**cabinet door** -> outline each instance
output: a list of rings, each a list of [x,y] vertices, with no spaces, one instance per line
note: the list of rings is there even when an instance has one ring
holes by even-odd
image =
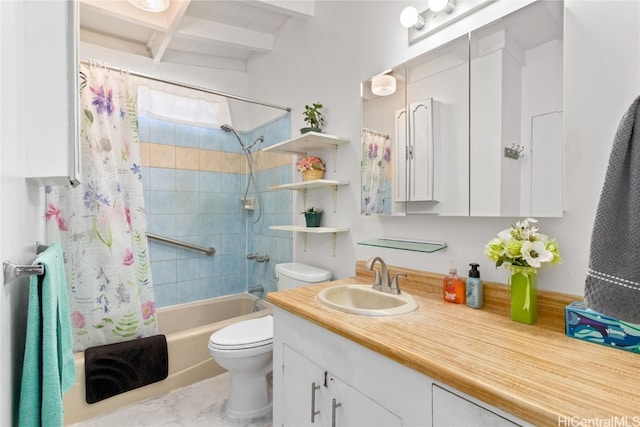
[[[491,411],[449,391],[435,385],[433,385],[432,392],[433,418],[433,426],[462,427],[472,426],[479,427],[511,427],[519,425]]]
[[[426,100],[413,103],[409,106],[410,113],[409,166],[409,201],[433,201],[437,200],[435,193],[436,139],[434,129],[434,103],[431,98]]]
[[[283,412],[284,426],[351,426],[386,427],[401,426],[402,422],[400,418],[343,381],[326,371],[309,359],[284,344],[283,359],[284,368],[283,373]]]
[[[307,426],[330,425],[330,413],[330,408],[324,399],[326,395],[325,378],[325,372],[317,365],[288,346],[284,345],[283,358],[283,414],[284,426]]]
[[[402,426],[402,419],[354,388],[329,373],[328,376],[328,389],[330,393],[327,410],[330,420],[332,426],[350,426],[385,427]]]
[[[394,165],[395,169],[394,192],[394,202],[407,202],[407,175],[409,158],[409,154],[407,134],[407,116],[405,108],[395,111],[395,156]]]

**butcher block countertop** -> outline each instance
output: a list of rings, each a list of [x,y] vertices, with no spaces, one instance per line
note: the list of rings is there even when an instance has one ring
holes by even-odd
[[[414,296],[420,306],[415,312],[391,317],[371,317],[348,314],[328,308],[316,300],[316,295],[322,288],[349,283],[372,284],[373,276],[359,260],[356,270],[356,277],[268,294],[267,300],[277,306],[392,359],[415,370],[535,425],[619,425],[640,426],[640,355],[570,338],[564,334],[563,307],[577,298],[569,295],[539,292],[539,319],[535,326],[513,322],[509,317],[507,287],[485,282],[485,306],[481,309],[473,309],[467,306],[443,302],[441,295],[441,275],[391,267],[391,271],[408,271],[408,278],[400,278],[401,289]]]

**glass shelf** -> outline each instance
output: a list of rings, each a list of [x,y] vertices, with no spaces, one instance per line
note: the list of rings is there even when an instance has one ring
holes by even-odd
[[[423,241],[413,241],[394,238],[377,238],[379,239],[374,239],[358,242],[359,245],[371,246],[419,252],[432,253],[447,248],[447,244],[445,242]]]

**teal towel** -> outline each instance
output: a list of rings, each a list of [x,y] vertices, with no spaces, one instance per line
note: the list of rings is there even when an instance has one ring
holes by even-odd
[[[63,426],[62,396],[75,382],[76,376],[72,348],[72,335],[67,287],[62,249],[59,244],[53,244],[37,258],[36,263],[44,265],[45,276],[31,276],[29,287],[29,298],[27,318],[27,328],[19,410],[19,426]]]

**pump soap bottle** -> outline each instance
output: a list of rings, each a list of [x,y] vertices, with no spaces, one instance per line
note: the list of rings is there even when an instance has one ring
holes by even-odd
[[[444,278],[443,283],[443,295],[444,301],[454,303],[461,304],[465,304],[465,286],[463,281],[457,274],[457,269],[454,262],[451,260],[449,271],[449,275]]]
[[[471,266],[466,283],[466,302],[469,307],[476,308],[481,308],[483,305],[483,285],[480,279],[480,273],[478,270],[479,264],[475,263],[471,263],[470,266]]]

